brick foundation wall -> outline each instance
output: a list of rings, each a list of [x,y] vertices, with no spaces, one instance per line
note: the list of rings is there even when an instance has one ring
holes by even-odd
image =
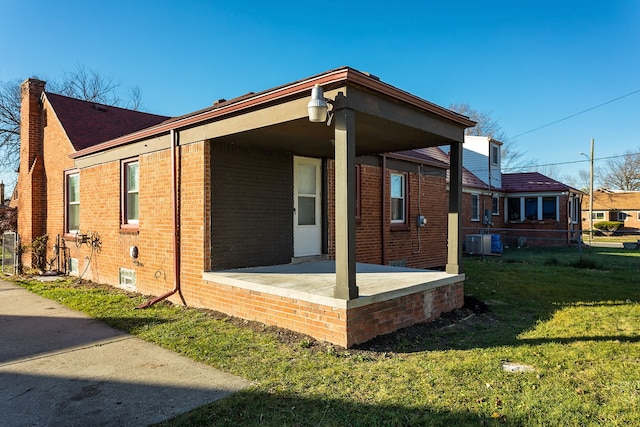
[[[427,290],[385,301],[354,308],[337,308],[226,285],[205,281],[204,286],[208,291],[207,305],[226,314],[291,330],[346,348],[365,342],[377,336],[393,332],[404,327],[438,318],[441,314],[462,307],[464,298],[462,282]]]
[[[442,286],[401,297],[349,310],[347,315],[348,319],[347,328],[347,347],[367,341],[377,336],[387,334],[408,326],[433,320],[445,313],[462,307],[464,303],[464,289],[463,282]]]

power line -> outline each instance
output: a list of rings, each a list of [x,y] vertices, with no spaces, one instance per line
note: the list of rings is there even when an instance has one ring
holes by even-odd
[[[574,161],[560,162],[553,163],[533,165],[526,165],[518,167],[504,168],[503,171],[515,170],[530,169],[542,167],[563,165],[590,162],[590,160],[578,160]],[[640,152],[636,153],[629,153],[621,155],[608,156],[606,157],[594,158],[594,162],[611,159],[624,157],[631,156],[635,156],[640,155]]]
[[[634,91],[616,98],[579,112],[543,125],[530,130],[511,137],[512,138],[516,138],[536,131],[558,123],[564,121],[582,114],[595,109],[614,102],[624,98],[640,92],[640,89]]]

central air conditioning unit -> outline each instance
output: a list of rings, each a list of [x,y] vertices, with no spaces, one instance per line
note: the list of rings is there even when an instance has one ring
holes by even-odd
[[[470,234],[466,236],[465,241],[465,249],[468,254],[488,255],[491,254],[491,235]]]

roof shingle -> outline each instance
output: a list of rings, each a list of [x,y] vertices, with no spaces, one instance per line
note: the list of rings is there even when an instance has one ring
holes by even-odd
[[[502,174],[502,187],[507,192],[534,192],[557,191],[570,191],[577,192],[579,191],[569,186],[537,172],[529,172],[525,173]]]
[[[51,93],[45,93],[45,96],[62,125],[76,151],[143,129],[156,125],[169,119],[169,117],[151,114],[77,99]]]

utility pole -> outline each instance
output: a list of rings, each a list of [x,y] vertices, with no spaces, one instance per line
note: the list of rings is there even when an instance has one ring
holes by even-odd
[[[590,223],[589,221],[590,227],[590,245],[593,237],[593,203],[594,181],[594,138],[591,139],[590,163],[590,202],[589,215]]]
[[[590,202],[589,207],[589,243],[592,244],[593,232],[593,203],[594,181],[594,138],[592,138],[591,143],[590,156],[581,151],[580,154],[588,158],[590,162],[590,183],[589,198]]]

